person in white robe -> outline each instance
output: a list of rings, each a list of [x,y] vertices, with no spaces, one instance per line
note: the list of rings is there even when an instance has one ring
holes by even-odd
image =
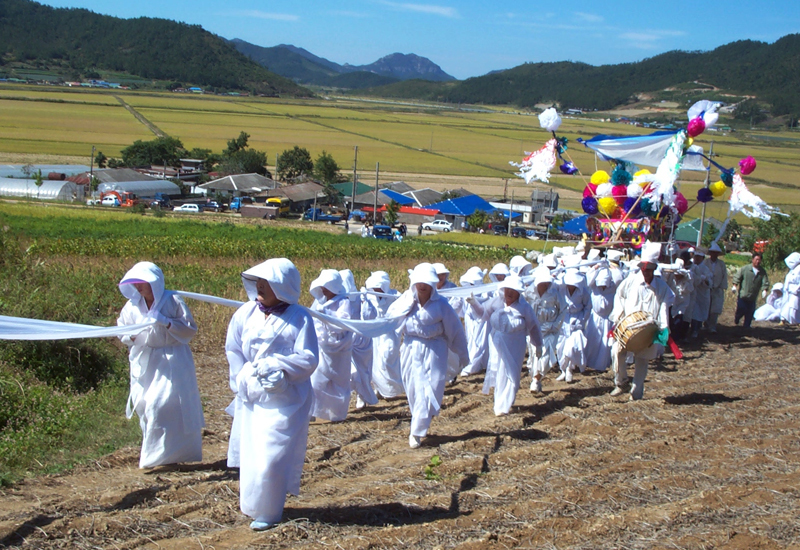
[[[373,338],[373,359],[372,382],[378,394],[385,399],[390,399],[403,395],[404,391],[400,363],[400,338],[398,333],[392,331],[377,337]],[[398,291],[392,288],[389,275],[384,271],[375,271],[365,282],[365,289],[385,295],[378,296],[368,293],[363,307],[375,310],[376,318],[384,318],[389,307],[400,295]]]
[[[560,296],[560,288],[555,283],[548,268],[540,267],[535,270],[533,283],[525,290],[525,298],[531,306],[539,324],[542,337],[542,346],[541,353],[529,343],[528,366],[532,379],[530,390],[536,393],[542,393],[542,378],[554,367],[558,364],[557,350],[564,314],[564,303]]]
[[[591,297],[583,276],[577,269],[570,269],[564,274],[563,285],[560,294],[564,316],[562,321],[561,332],[557,349],[558,360],[561,372],[556,380],[571,383],[573,379],[573,373],[577,371],[584,372],[586,365],[586,350],[587,340],[585,334],[586,327],[591,313]]]
[[[352,348],[350,381],[351,391],[356,393],[356,409],[361,409],[368,405],[372,406],[378,404],[378,399],[372,387],[373,346],[372,339],[360,334],[354,333],[352,339]],[[377,318],[377,311],[366,299],[365,295],[359,292],[351,269],[339,270],[346,293],[350,302],[350,319],[371,320]]]
[[[132,325],[155,321],[153,325],[132,336],[124,336],[120,339],[129,347],[130,375],[130,392],[126,409],[127,418],[131,418],[134,412],[138,415],[142,434],[139,468],[150,468],[162,465],[202,461],[202,430],[205,424],[192,353],[188,344],[197,332],[197,325],[181,297],[165,289],[163,271],[152,262],[140,262],[131,268],[119,283],[120,292],[128,299],[117,320],[117,325]]]
[[[675,296],[674,301],[670,309],[670,332],[674,340],[678,342],[685,338],[689,330],[689,319],[691,318],[693,310],[693,305],[694,289],[691,272],[684,267],[684,261],[679,258],[675,261],[679,267],[674,270],[670,270],[666,271],[664,279],[669,285]]]
[[[781,319],[781,323],[791,325],[800,323],[800,253],[793,251],[784,261],[789,269],[789,273],[785,276],[783,287],[784,298],[782,302],[780,315]]]
[[[433,266],[438,277],[437,290],[441,290],[453,288],[458,288],[454,282],[449,280],[450,272],[443,263],[434,263]],[[447,383],[453,383],[460,372],[459,357],[453,351],[448,353],[447,376]],[[454,310],[459,318],[463,318],[465,310],[463,297],[451,297],[446,299]]]
[[[314,323],[316,331],[320,358],[318,366],[310,378],[314,393],[314,403],[312,407],[311,417],[335,422],[344,420],[347,415],[351,394],[350,376],[351,370],[353,333],[315,318]],[[351,303],[348,297],[340,273],[333,269],[323,269],[318,278],[311,283],[310,292],[315,299],[311,309],[333,317],[344,319],[351,319]]]
[[[616,291],[611,319],[615,326],[633,312],[644,312],[650,315],[657,324],[659,331],[669,331],[669,308],[675,296],[666,282],[654,275],[657,267],[662,244],[646,242],[642,249],[642,260],[639,264],[639,272],[633,273],[620,284]],[[630,391],[630,400],[642,400],[649,361],[656,358],[657,346],[653,344],[643,350],[633,353],[635,369]],[[629,383],[625,358],[628,353],[616,340],[612,352],[618,356],[613,363],[615,370],[614,377],[615,387],[610,395],[614,396],[622,394]]]
[[[725,292],[728,287],[727,265],[719,258],[724,252],[717,242],[713,242],[709,248],[708,255],[704,263],[708,268],[712,276],[710,287],[710,297],[709,314],[706,323],[710,333],[714,334],[717,333],[717,324],[719,316],[722,312],[725,298]]]
[[[401,370],[405,390],[412,416],[410,429],[409,444],[412,449],[421,446],[422,438],[426,436],[433,417],[438,416],[443,400],[447,371],[448,350],[454,352],[459,358],[460,369],[468,363],[469,357],[464,329],[456,313],[447,301],[439,295],[436,289],[439,279],[433,266],[426,262],[415,267],[410,276],[411,287],[388,310],[387,317],[404,316],[404,320],[399,329],[403,339],[401,347]]]
[[[520,277],[512,274],[500,283],[499,289],[503,292],[502,296],[495,296],[487,303],[482,304],[472,295],[468,300],[470,307],[487,320],[490,327],[489,354],[487,370],[482,391],[487,395],[494,387],[494,411],[496,416],[508,415],[520,386],[521,375],[528,339],[535,348],[535,355],[542,356],[542,337],[534,311],[524,298],[525,287]]]
[[[604,266],[597,269],[590,269],[587,274],[587,285],[591,293],[591,300],[592,310],[586,325],[586,366],[594,370],[603,372],[607,370],[611,364],[611,349],[613,342],[613,337],[609,335],[612,325],[609,317],[613,308],[616,289],[610,270]]]
[[[627,271],[621,263],[624,255],[622,251],[613,249],[606,252],[606,257],[609,262],[609,269],[611,273],[613,282],[614,282],[615,286],[620,284],[627,276]]]
[[[525,277],[531,274],[533,270],[531,262],[521,255],[518,255],[511,258],[508,265],[511,274],[519,276],[521,278]]]
[[[488,274],[488,277],[491,283],[501,282],[506,277],[510,275],[510,271],[507,265],[503,263],[496,263],[491,269]]]
[[[489,345],[488,322],[473,307],[466,307],[464,313],[464,324],[468,347],[469,363],[461,371],[460,376],[464,377],[479,373],[485,370],[488,362],[488,349]],[[471,287],[481,285],[485,275],[485,271],[474,265],[459,279],[460,287]],[[490,300],[496,294],[492,293],[480,293],[473,298],[481,304]]]
[[[766,299],[766,303],[757,309],[754,314],[754,320],[758,321],[775,322],[779,322],[782,302],[784,296],[783,291],[783,283],[778,282],[774,284],[769,294]]]
[[[228,410],[233,416],[228,455],[228,467],[240,467],[240,507],[242,512],[255,519],[250,525],[253,530],[264,530],[281,521],[287,493],[298,495],[307,444],[311,406],[314,398],[310,378],[319,361],[317,339],[312,316],[298,302],[301,290],[300,274],[292,262],[283,258],[268,260],[242,273],[243,284],[250,300],[238,309],[229,323],[225,347],[230,368],[229,379],[235,398]]]
[[[703,323],[707,321],[711,304],[711,286],[713,279],[713,275],[708,267],[705,263],[705,252],[699,248],[695,250],[692,259],[693,263],[691,271],[694,288],[694,306],[692,314],[691,329],[690,338],[696,338]]]

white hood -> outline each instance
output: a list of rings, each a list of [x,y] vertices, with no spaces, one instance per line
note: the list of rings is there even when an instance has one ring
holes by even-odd
[[[119,287],[122,294],[128,299],[136,302],[141,296],[132,283],[141,282],[145,282],[150,284],[154,298],[154,305],[159,303],[164,294],[165,286],[163,272],[158,266],[150,262],[139,262],[132,267],[125,275],[119,283]]]
[[[320,303],[325,303],[325,298],[322,289],[325,288],[337,296],[345,293],[345,287],[340,273],[334,269],[326,269],[321,271],[320,276],[311,283],[310,292],[313,297]]]
[[[297,304],[301,293],[301,280],[299,272],[293,263],[285,258],[274,258],[250,268],[242,273],[242,279],[244,287],[250,300],[255,300],[257,296],[256,283],[259,278],[267,281],[278,299],[289,304]]]

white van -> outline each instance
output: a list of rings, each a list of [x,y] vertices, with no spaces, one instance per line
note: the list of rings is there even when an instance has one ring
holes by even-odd
[[[174,212],[193,213],[199,213],[201,210],[197,204],[184,204],[173,209]]]

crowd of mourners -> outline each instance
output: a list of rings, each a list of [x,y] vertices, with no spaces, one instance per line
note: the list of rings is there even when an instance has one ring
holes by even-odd
[[[359,288],[350,270],[324,269],[310,285],[311,309],[299,305],[302,285],[299,271],[288,258],[270,259],[241,273],[248,300],[236,310],[229,324],[225,346],[233,401],[226,410],[232,417],[227,466],[240,469],[240,510],[252,518],[251,529],[264,530],[281,521],[286,495],[298,493],[311,421],[344,421],[354,392],[356,409],[377,405],[380,399],[407,398],[411,416],[408,440],[411,449],[421,446],[434,417],[440,413],[447,383],[485,372],[482,392],[493,395],[495,416],[509,415],[527,366],[531,392],[542,393],[542,381],[553,370],[557,381],[569,383],[586,370],[613,371],[615,396],[628,392],[631,400],[642,399],[649,362],[677,343],[715,333],[729,283],[722,248],[676,250],[646,241],[637,257],[619,249],[559,248],[536,259],[536,266],[521,255],[487,269],[471,266],[454,284],[444,264],[421,263],[409,272],[408,289],[400,293],[393,285],[406,287],[405,281],[391,281],[386,271],[374,271]],[[154,263],[140,262],[121,278],[120,290],[128,300],[119,316],[118,325],[153,323],[138,334],[121,338],[129,348],[131,386],[126,415],[137,414],[143,433],[140,468],[201,460],[204,416],[189,342],[198,329],[190,311],[177,293],[166,290],[162,271]],[[800,322],[800,252],[785,258],[789,274],[771,288],[759,254],[733,275],[730,290],[736,298],[735,322],[749,328],[753,320],[795,324]],[[652,339],[632,350],[624,340],[629,328],[645,324],[653,330]],[[394,321],[385,332],[370,335],[358,329],[378,320]],[[347,325],[329,320],[358,321]],[[759,295],[765,304],[756,309]]]

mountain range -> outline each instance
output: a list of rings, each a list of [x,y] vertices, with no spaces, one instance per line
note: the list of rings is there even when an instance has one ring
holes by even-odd
[[[445,72],[429,59],[412,54],[393,53],[367,65],[339,64],[313,54],[305,49],[290,45],[283,44],[272,47],[261,47],[239,39],[230,40],[236,49],[260,65],[275,73],[303,84],[355,89],[379,86],[411,79],[419,79],[437,82],[455,81],[455,78]]]

